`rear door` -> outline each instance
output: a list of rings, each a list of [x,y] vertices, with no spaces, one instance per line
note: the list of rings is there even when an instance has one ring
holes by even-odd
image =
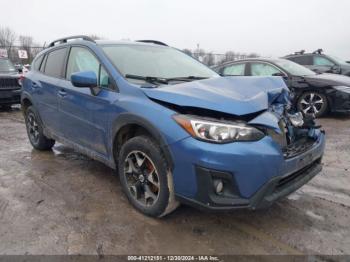
[[[40,71],[33,75],[31,83],[33,92],[32,91],[32,95],[35,100],[41,118],[45,126],[46,127],[57,135],[62,135],[62,131],[59,119],[60,119],[58,109],[58,94],[60,90],[60,86],[59,85],[60,81],[63,77],[63,70],[67,52],[67,48],[63,47],[54,50],[45,55],[44,61],[41,64]]]
[[[79,46],[72,46],[69,55],[67,62],[66,75],[65,80],[61,80],[62,92],[60,98],[59,107],[61,118],[61,122],[64,127],[64,135],[67,139],[93,151],[106,157],[107,153],[108,143],[107,139],[109,118],[113,109],[113,101],[118,100],[119,94],[113,88],[112,79],[105,69],[91,50],[85,47]],[[99,91],[96,95],[88,88],[80,88],[73,86],[70,80],[72,73],[84,71],[93,71],[97,75],[99,86]]]

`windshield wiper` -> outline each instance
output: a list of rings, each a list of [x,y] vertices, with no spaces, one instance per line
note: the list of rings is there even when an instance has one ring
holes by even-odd
[[[163,78],[156,77],[150,76],[141,76],[129,74],[126,74],[125,77],[126,78],[134,79],[139,80],[143,80],[150,83],[155,84],[155,83],[168,84],[168,83],[167,79]]]
[[[166,78],[167,81],[188,81],[199,80],[208,79],[208,77],[191,76],[186,76],[184,77],[180,77]]]

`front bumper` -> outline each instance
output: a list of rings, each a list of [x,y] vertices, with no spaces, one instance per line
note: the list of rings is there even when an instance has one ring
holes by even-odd
[[[20,88],[18,89],[0,89],[0,105],[4,105],[19,104],[20,102],[20,98],[21,90]]]
[[[346,113],[350,113],[350,93],[345,92],[333,89],[331,90],[330,90],[328,94],[330,105],[330,110],[333,112]]]
[[[286,159],[278,144],[268,136],[259,141],[253,142],[232,143],[224,145],[210,144],[198,141],[192,138],[188,138],[171,145],[175,164],[173,172],[175,191],[178,200],[183,203],[210,210],[228,210],[240,208],[256,209],[268,207],[278,199],[291,193],[306,183],[321,171],[321,162],[325,145],[325,137],[323,133],[317,130],[317,139],[308,150],[296,156]],[[213,179],[221,178],[226,188],[224,195],[219,195],[214,192]]]

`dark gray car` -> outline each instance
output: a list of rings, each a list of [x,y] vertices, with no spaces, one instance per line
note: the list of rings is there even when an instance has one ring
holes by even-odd
[[[6,58],[0,58],[0,107],[9,107],[13,104],[19,104],[20,102],[21,80],[21,76],[15,68],[11,61]]]
[[[340,74],[350,76],[350,61],[345,61],[341,59],[334,56],[328,55],[323,54],[322,49],[318,49],[312,53],[305,53],[304,50],[300,51],[290,55],[285,56],[284,58],[309,68],[317,73],[327,73]]]

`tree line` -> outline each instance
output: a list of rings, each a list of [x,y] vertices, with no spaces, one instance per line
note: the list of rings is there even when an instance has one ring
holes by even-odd
[[[18,63],[30,63],[33,59],[44,47],[39,44],[35,42],[32,36],[24,35],[17,35],[11,28],[7,27],[0,27],[0,48],[6,49],[9,57],[13,62]],[[208,66],[219,65],[229,61],[237,60],[241,59],[258,57],[259,55],[256,53],[245,53],[230,51],[228,51],[222,54],[219,54],[211,52],[207,52],[203,49],[198,48],[193,50],[189,49],[183,49],[183,52],[195,58]],[[23,60],[19,59],[18,54],[18,49],[26,50],[28,55],[28,59]],[[96,39],[100,39],[102,38],[95,34],[90,36],[91,38]]]

